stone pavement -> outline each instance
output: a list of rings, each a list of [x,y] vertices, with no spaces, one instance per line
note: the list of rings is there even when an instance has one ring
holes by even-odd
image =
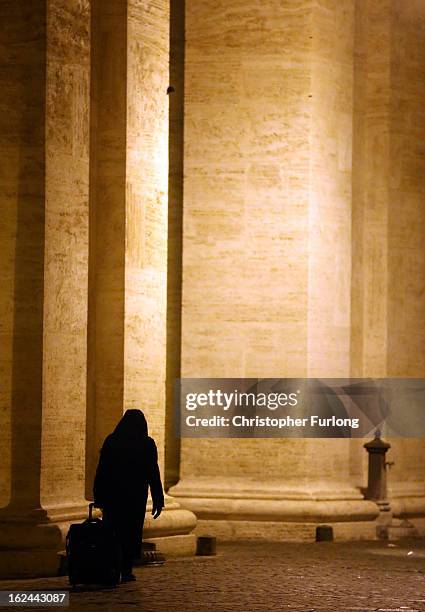
[[[399,542],[394,546],[384,542],[328,543],[233,543],[219,544],[217,557],[200,557],[169,560],[162,566],[145,567],[136,569],[138,581],[120,586],[114,589],[72,591],[69,610],[81,610],[85,612],[124,612],[134,610],[145,612],[178,612],[210,610],[215,611],[242,612],[277,610],[328,612],[362,611],[399,612],[425,611],[425,540]],[[0,581],[0,589],[68,589],[66,577],[20,581]]]

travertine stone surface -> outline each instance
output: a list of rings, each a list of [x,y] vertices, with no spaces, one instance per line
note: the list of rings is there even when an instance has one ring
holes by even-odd
[[[14,265],[13,306],[13,344],[11,377],[12,389],[9,406],[12,413],[12,440],[6,446],[5,467],[11,469],[11,495],[9,512],[23,513],[57,504],[67,506],[83,499],[84,490],[86,342],[87,310],[88,144],[89,7],[87,2],[58,2],[34,3],[25,8],[7,3],[2,7],[11,18],[5,32],[10,64],[5,74],[10,110],[1,114],[4,119],[10,116],[5,145],[10,148],[8,175],[6,228],[15,244],[13,262],[11,250],[5,260],[10,269]],[[10,335],[4,346],[11,347]],[[13,456],[7,459],[8,448]]]
[[[425,217],[425,183],[424,178],[425,156],[424,142],[425,128],[425,113],[423,101],[425,96],[425,82],[423,78],[425,62],[425,14],[423,4],[417,0],[406,2],[399,0],[393,4],[392,96],[391,113],[391,165],[389,181],[388,236],[388,349],[387,372],[389,376],[425,377],[425,327],[423,323],[425,308],[425,260],[424,243]],[[425,439],[392,441],[393,446],[391,458],[396,462],[389,478],[394,495],[400,498],[401,506],[416,502],[416,515],[419,507],[425,513]]]
[[[102,442],[113,429],[122,414],[123,408],[124,376],[125,256],[126,190],[127,36],[127,0],[104,1],[96,0],[92,2],[91,37],[90,196],[90,236],[88,333],[87,458],[86,495],[91,499],[94,475]]]
[[[354,3],[350,0],[342,2],[276,2],[226,4],[222,2],[186,3],[185,146],[182,375],[196,377],[344,376],[348,374],[350,329],[352,83],[353,58]],[[184,498],[192,490],[193,477],[210,479],[224,497],[235,481],[254,497],[258,482],[268,481],[276,497],[313,495],[359,496],[351,485],[349,444],[342,440],[323,443],[305,440],[182,440],[181,481],[173,491]]]
[[[322,0],[314,5],[312,14],[311,115],[310,160],[310,194],[308,238],[304,238],[308,243],[309,262],[308,273],[308,342],[306,356],[308,367],[306,375],[324,377],[345,377],[350,372],[351,282],[352,240],[351,232],[353,109],[353,67],[355,2],[349,1]],[[358,462],[355,444],[343,440],[326,442],[327,452],[323,452],[323,444],[314,440],[305,442],[309,449],[309,467],[313,483],[324,471],[330,481],[339,479],[347,485],[361,485],[357,469]]]
[[[1,89],[0,125],[1,135],[0,194],[0,429],[0,507],[15,506],[31,508],[39,504],[42,336],[43,307],[44,207],[45,203],[44,162],[45,151],[44,128],[45,124],[46,32],[44,2],[18,3],[11,0],[0,3]]]
[[[167,0],[160,0],[147,4],[142,0],[130,0],[128,4],[127,85],[126,210],[124,384],[123,407],[128,408],[142,408],[148,420],[150,434],[156,440],[162,476],[164,472],[166,406],[167,240],[168,196],[168,103],[167,90],[169,82],[169,4]],[[196,517],[167,496],[165,512],[155,522],[147,513],[144,531],[146,537],[158,538],[169,554],[194,554],[195,538],[191,533],[196,523]]]
[[[356,376],[386,377],[388,352],[387,337],[387,306],[388,274],[387,241],[390,159],[391,54],[392,8],[392,1],[368,0],[356,3],[356,36],[354,82],[354,108],[352,234],[353,255],[352,272],[351,347],[351,375]]]
[[[308,58],[311,52],[311,28],[309,7],[304,2],[281,4],[277,9],[275,3],[206,3],[186,2],[185,149],[182,343],[182,377],[278,376],[290,370],[295,377],[306,374],[308,249],[303,237],[307,235],[309,195],[309,131],[311,108],[309,95],[310,73]],[[290,459],[291,442],[247,440],[182,440],[181,481],[175,490],[177,495],[190,476],[223,479],[226,475],[247,476],[253,485],[268,472],[275,474],[282,470],[282,461],[294,462],[301,448]]]
[[[47,16],[46,145],[45,178],[46,192],[45,215],[44,300],[43,342],[43,383],[41,503],[44,507],[73,505],[84,501],[85,476],[86,368],[87,335],[88,214],[89,134],[90,14],[88,1],[49,0]]]
[[[425,150],[423,146],[425,129],[425,113],[423,101],[425,93],[425,83],[422,78],[425,62],[425,16],[423,4],[418,0],[406,2],[399,0],[393,4],[392,100],[391,109],[391,169],[389,181],[388,252],[389,275],[388,294],[388,376],[423,376],[425,368],[425,328],[423,324],[423,314],[425,306],[425,255],[423,245],[425,222],[424,198],[425,194],[424,172]]]
[[[424,213],[421,201],[425,189],[421,169],[425,155],[421,147],[425,125],[422,101],[425,87],[419,76],[425,62],[425,52],[421,43],[424,37],[425,22],[421,2],[381,1],[358,2],[356,15],[355,111],[354,115],[355,135],[353,151],[354,166],[353,183],[353,279],[352,322],[352,375],[385,376],[422,376],[424,371],[425,348],[421,318],[423,307],[424,260],[421,245],[424,223]]]
[[[9,503],[1,509],[0,572],[25,572],[31,564],[50,572],[57,566],[57,551],[61,543],[60,520],[74,517],[84,500],[85,456],[88,220],[89,2],[53,0],[47,3],[7,3],[2,5],[11,19],[1,20],[9,25],[5,30],[5,47],[10,50],[8,69],[4,72],[10,118],[5,143],[11,152],[5,203],[7,211],[5,228],[8,233],[7,247],[14,242],[14,262],[11,250],[6,260],[7,267],[14,266],[13,299],[9,306],[13,312],[12,343],[12,391],[5,414],[11,414],[10,442],[5,450],[5,468],[10,470],[10,489]]]
[[[423,247],[424,223],[424,173],[425,153],[422,146],[425,130],[423,103],[425,84],[420,77],[425,63],[425,16],[422,3],[397,1],[379,2],[370,0],[357,3],[356,18],[355,95],[353,167],[353,259],[352,310],[352,341],[351,345],[352,375],[360,376],[424,377],[425,351],[423,320],[425,304],[424,290],[425,276]],[[423,475],[425,471],[425,446],[422,440],[393,440],[388,459],[395,462],[389,473],[389,485],[394,497],[405,500],[396,504],[416,513],[420,504],[425,511],[425,492]]]
[[[0,573],[55,572],[69,521],[80,518],[91,489],[100,445],[127,407],[143,408],[158,446],[161,470],[176,481],[179,449],[172,432],[171,388],[180,368],[184,377],[425,376],[424,146],[425,124],[425,13],[422,0],[234,0],[175,1],[171,13],[171,83],[169,79],[170,9],[168,0],[61,0],[3,1],[0,5],[0,130],[2,134],[0,173]],[[359,487],[366,484],[366,455],[359,440],[185,440],[181,443],[181,478],[158,521],[147,518],[145,534],[169,552],[192,553],[196,518],[181,502],[200,516],[198,526],[225,537],[312,538],[317,521],[333,524],[337,538],[373,536],[378,506],[364,499]],[[389,486],[393,513],[410,518],[423,533],[425,510],[425,447],[422,440],[391,440]],[[174,88],[169,121],[168,85]]]
[[[418,75],[425,62],[422,51],[424,34],[420,3],[391,1],[296,2],[279,3],[186,3],[185,151],[182,376],[423,376],[422,330],[424,261],[419,245],[423,230],[423,150],[419,144],[424,133],[423,84]],[[232,518],[231,490],[255,498],[259,480],[272,488],[276,500],[293,495],[356,499],[356,488],[365,484],[366,457],[360,441],[327,441],[325,446],[314,441],[270,440],[183,440],[180,483],[172,491],[205,518]],[[390,458],[397,462],[390,474],[393,494],[405,499],[404,509],[411,514],[423,504],[423,441],[394,441]],[[208,513],[206,499],[223,498],[222,510]]]
[[[349,375],[351,260],[351,207],[353,84],[354,1],[322,0],[312,5],[311,83],[309,96],[311,96],[309,204],[309,221],[308,234],[301,239],[308,244],[308,341],[307,350],[308,376],[331,377],[343,377]]]
[[[166,346],[168,140],[168,95],[169,8],[166,0],[146,4],[140,1],[100,2],[51,0],[47,3],[32,3],[30,11],[6,9],[15,18],[4,35],[15,66],[4,73],[12,122],[5,141],[5,153],[12,153],[19,172],[10,172],[5,194],[7,213],[4,228],[7,290],[4,296],[5,319],[2,367],[12,386],[5,388],[2,435],[7,447],[2,468],[6,475],[1,493],[4,504],[1,537],[0,574],[56,573],[68,524],[86,514],[85,493],[90,497],[100,443],[128,407],[143,408],[158,447],[161,470],[164,466]],[[165,512],[157,522],[147,518],[145,535],[162,544],[169,554],[193,554],[195,517],[167,495]],[[13,96],[21,100],[13,112]]]
[[[392,2],[378,2],[374,0],[356,1],[353,106],[353,143],[352,206],[352,261],[350,370],[352,376],[386,377],[387,371],[387,291],[388,282],[387,263],[387,214],[389,189],[390,145],[391,53]],[[367,473],[367,459],[361,441],[351,441],[352,465],[357,474],[358,482],[362,481]]]
[[[167,205],[168,183],[168,101],[169,5],[167,0],[156,0],[148,4],[141,0],[129,0],[128,7],[127,81],[126,228],[125,282],[124,408],[141,408],[146,412],[151,434],[157,442],[162,468],[164,455],[165,399],[165,355],[167,264]]]
[[[92,82],[93,86],[92,135],[91,243],[90,256],[89,382],[88,423],[89,443],[87,451],[88,463],[86,489],[88,497],[92,497],[92,483],[100,447],[106,435],[113,429],[126,408],[141,408],[146,414],[150,434],[156,441],[162,475],[164,471],[166,407],[167,253],[168,182],[168,114],[169,6],[167,0],[161,0],[148,4],[138,0],[115,2],[96,2],[93,26]],[[190,534],[196,522],[195,516],[167,496],[165,512],[154,522],[148,512],[145,525],[145,537],[152,538],[170,554],[194,552],[195,536]]]
[[[159,1],[147,7],[142,2],[122,0],[118,2],[99,2],[94,4],[92,76],[93,89],[91,218],[93,222],[91,250],[89,356],[89,402],[88,411],[89,435],[87,491],[89,496],[100,445],[127,408],[142,408],[147,416],[151,434],[156,439],[162,463],[163,457],[165,418],[165,359],[168,153],[168,81],[169,15],[167,2]]]
[[[309,135],[311,115],[310,86],[311,29],[310,8],[306,2],[264,3],[186,2],[185,143],[185,202],[183,264],[183,376],[246,376],[259,374],[258,363],[270,373],[290,370],[300,376],[305,373],[307,282],[308,249],[303,237],[307,235],[309,194]]]

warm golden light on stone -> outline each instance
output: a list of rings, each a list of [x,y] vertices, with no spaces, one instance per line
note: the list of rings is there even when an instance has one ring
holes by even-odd
[[[157,444],[162,475],[171,488],[159,521],[146,521],[145,538],[154,539],[166,554],[192,554],[196,548],[194,531],[220,537],[313,540],[318,523],[330,524],[336,539],[376,538],[379,506],[364,496],[368,460],[360,439],[175,439],[172,411],[175,378],[366,377],[425,377],[424,135],[425,14],[420,0],[235,0],[176,1],[158,0],[34,0],[28,3],[5,0],[1,5],[2,97],[0,128],[2,132],[0,250],[0,575],[55,574],[69,523],[85,516],[100,446],[126,408],[143,408]],[[425,533],[425,447],[422,439],[390,440],[389,504],[395,519],[406,518],[416,534]]]

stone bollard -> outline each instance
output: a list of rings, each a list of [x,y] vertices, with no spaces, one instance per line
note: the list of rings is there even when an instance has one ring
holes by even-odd
[[[326,525],[321,525],[316,527],[316,542],[332,542],[334,538],[333,537],[333,530],[332,526]]]
[[[197,549],[196,554],[199,556],[212,556],[216,554],[216,538],[211,536],[198,536],[197,541]]]

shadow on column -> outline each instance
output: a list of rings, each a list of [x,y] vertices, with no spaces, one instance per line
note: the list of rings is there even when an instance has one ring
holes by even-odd
[[[184,66],[185,4],[184,0],[177,0],[171,3],[170,26],[170,70],[169,111],[169,168],[168,237],[167,320],[166,402],[165,459],[165,486],[166,490],[178,482],[180,463],[180,439],[175,437],[173,411],[173,396],[175,379],[180,377],[181,361],[182,252],[183,187],[184,153]]]

